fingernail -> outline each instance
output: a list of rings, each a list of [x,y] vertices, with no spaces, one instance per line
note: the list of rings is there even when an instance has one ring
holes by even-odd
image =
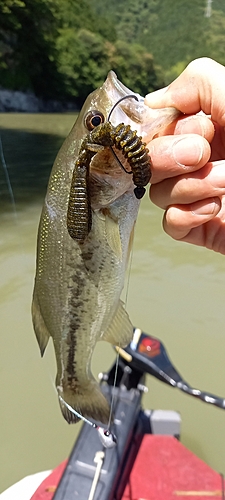
[[[196,116],[190,116],[179,121],[178,122],[176,126],[176,133],[183,134],[197,134],[201,136],[205,137],[206,133],[205,121],[205,117],[198,115]]]
[[[174,159],[177,164],[183,167],[198,165],[203,156],[203,146],[201,137],[190,136],[185,138],[180,139],[174,143],[172,150]]]
[[[203,201],[196,202],[192,204],[191,203],[190,209],[191,207],[191,212],[195,215],[201,215],[205,216],[208,215],[212,215],[215,211],[215,209],[217,205],[214,198],[212,198],[211,201],[205,204],[203,204]]]

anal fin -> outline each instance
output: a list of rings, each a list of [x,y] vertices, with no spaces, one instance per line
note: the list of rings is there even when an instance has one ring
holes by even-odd
[[[131,342],[133,335],[133,326],[125,309],[122,301],[120,300],[117,310],[108,328],[100,340],[103,340],[109,342],[114,345],[121,347],[125,347]]]

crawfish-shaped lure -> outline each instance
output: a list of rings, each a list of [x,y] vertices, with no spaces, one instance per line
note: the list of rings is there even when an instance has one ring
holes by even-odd
[[[89,187],[89,167],[92,157],[98,152],[106,147],[110,147],[114,153],[112,146],[121,151],[131,167],[131,171],[127,171],[123,166],[117,157],[118,161],[122,168],[129,174],[133,174],[133,181],[135,185],[134,193],[137,198],[141,199],[145,192],[145,188],[151,177],[151,161],[146,144],[142,142],[142,138],[137,136],[136,131],[131,130],[130,126],[123,123],[113,126],[111,122],[107,121],[104,124],[104,117],[101,112],[93,110],[86,119],[87,128],[91,130],[82,143],[79,154],[73,173],[69,199],[67,217],[67,225],[68,231],[71,237],[81,243],[83,243],[91,229],[92,221],[90,200]]]

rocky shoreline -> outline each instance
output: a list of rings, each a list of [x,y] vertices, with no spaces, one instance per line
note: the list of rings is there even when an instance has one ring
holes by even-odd
[[[0,89],[0,112],[15,112],[36,113],[41,112],[45,113],[73,111],[77,111],[75,104],[70,102],[65,102],[65,103],[55,100],[44,100],[35,96],[35,94],[29,91],[25,92],[19,91],[13,91],[5,89]]]

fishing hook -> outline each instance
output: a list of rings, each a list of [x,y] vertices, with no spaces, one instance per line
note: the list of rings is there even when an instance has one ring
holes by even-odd
[[[75,414],[78,418],[92,427],[98,431],[98,435],[101,442],[105,448],[111,448],[117,445],[117,439],[115,435],[111,432],[109,428],[105,429],[92,422],[88,419],[86,418],[69,405],[59,394],[59,399],[67,408],[71,413]]]
[[[137,96],[133,94],[128,95],[124,96],[117,101],[113,106],[110,111],[107,119],[108,123],[110,120],[110,118],[114,110],[118,104],[124,100],[129,98],[133,98],[137,101],[139,100]]]

